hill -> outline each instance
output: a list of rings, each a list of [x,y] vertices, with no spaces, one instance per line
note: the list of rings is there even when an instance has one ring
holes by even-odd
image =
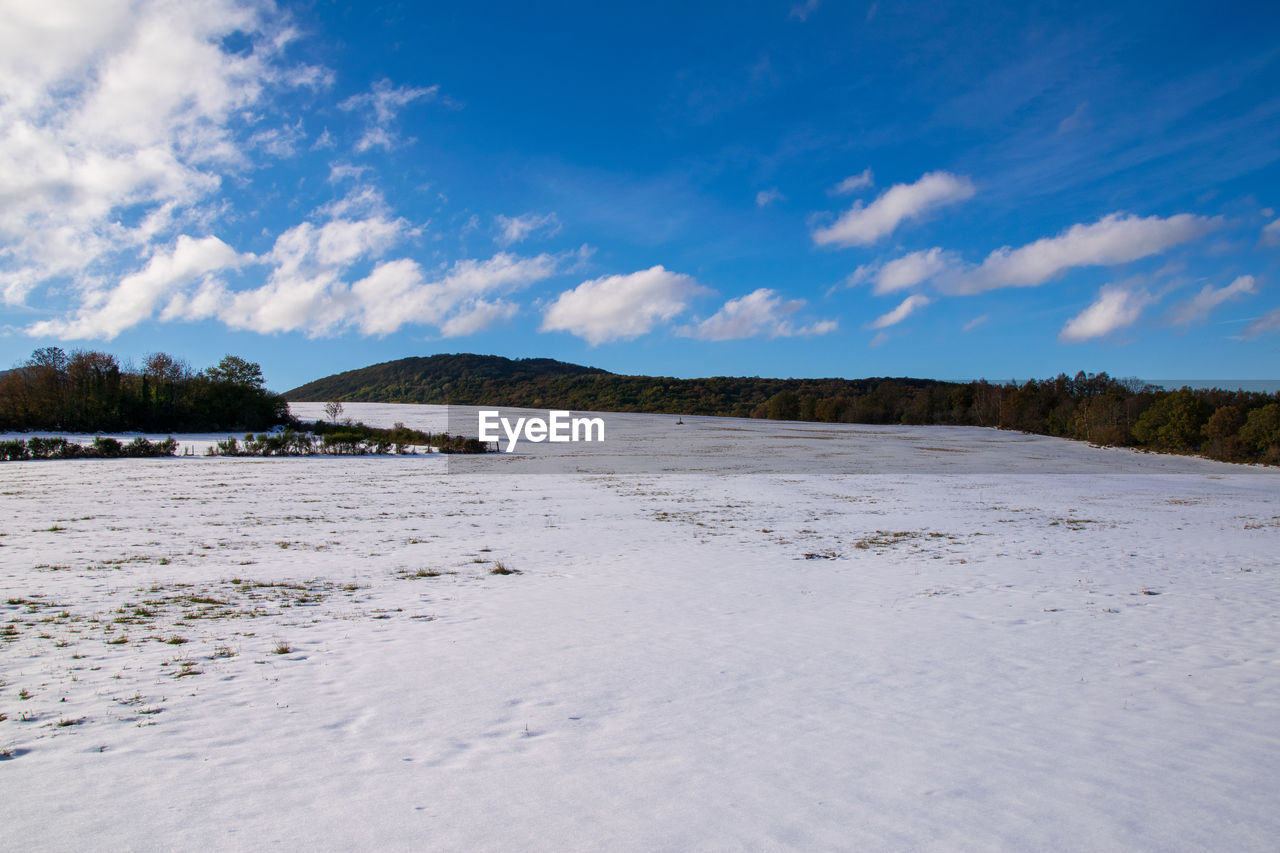
[[[446,354],[387,362],[322,378],[288,391],[284,396],[290,401],[327,401],[488,405],[581,410],[737,416],[765,416],[772,398],[782,394],[771,415],[784,418],[816,419],[815,402],[823,399],[868,397],[887,382],[894,388],[894,397],[920,390],[953,389],[956,384],[917,379],[782,379],[751,377],[714,377],[695,379],[614,374],[607,371],[543,358],[519,359],[469,354]],[[886,412],[873,420],[898,418]]]
[[[1136,382],[1114,380],[1105,373],[1062,375],[1047,380],[997,385],[982,381],[958,383],[914,378],[823,379],[783,379],[752,377],[715,377],[691,379],[614,374],[604,370],[540,358],[514,360],[496,356],[455,354],[401,359],[341,373],[302,385],[284,394],[286,400],[483,405],[599,411],[709,415],[848,423],[970,425],[996,427],[1167,452],[1199,453],[1222,460],[1280,463],[1280,394],[1185,388],[1170,391]]]

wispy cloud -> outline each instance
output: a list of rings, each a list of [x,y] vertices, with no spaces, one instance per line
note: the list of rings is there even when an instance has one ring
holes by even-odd
[[[1276,308],[1253,320],[1246,328],[1244,332],[1245,337],[1252,338],[1270,332],[1280,332],[1280,308]]]
[[[790,8],[788,18],[798,20],[803,22],[821,6],[822,0],[800,0],[800,2],[794,3]]]
[[[1273,246],[1280,246],[1280,219],[1276,219],[1262,228],[1259,243],[1260,245]]]
[[[778,201],[786,199],[779,189],[775,187],[757,192],[755,199],[757,207],[766,207]]]
[[[693,325],[682,327],[679,331],[680,335],[706,340],[729,340],[759,337],[769,338],[824,335],[839,328],[836,320],[822,320],[806,325],[796,325],[790,318],[806,304],[802,299],[786,300],[772,289],[760,288],[744,296],[728,300],[715,314]]]
[[[828,194],[833,195],[846,195],[874,185],[874,176],[871,169],[867,168],[861,173],[847,177],[828,189]]]
[[[386,78],[375,81],[369,92],[351,96],[339,103],[339,109],[350,112],[355,111],[362,112],[366,117],[366,126],[362,135],[355,145],[355,151],[362,152],[378,147],[389,150],[397,144],[398,139],[393,127],[400,109],[415,101],[433,101],[439,97],[439,85],[424,87],[396,86]]]
[[[1223,303],[1243,296],[1257,293],[1256,281],[1253,276],[1246,275],[1238,277],[1229,284],[1216,289],[1206,284],[1195,297],[1175,307],[1170,321],[1172,325],[1186,326],[1206,320],[1209,314]]]
[[[1089,125],[1088,114],[1088,101],[1083,101],[1079,103],[1071,114],[1060,121],[1057,127],[1058,133],[1063,134],[1070,133],[1079,130],[1087,129]]]
[[[835,223],[815,230],[812,235],[816,245],[859,246],[870,245],[889,235],[905,221],[918,218],[940,207],[961,202],[972,197],[977,191],[969,178],[941,171],[927,173],[913,184],[895,184],[866,206],[860,201],[839,217]]]
[[[1017,249],[1006,246],[990,253],[980,266],[955,280],[950,287],[958,292],[975,293],[999,288],[1037,286],[1072,268],[1088,266],[1114,266],[1163,252],[1172,247],[1197,238],[1224,225],[1221,217],[1210,218],[1189,214],[1179,214],[1165,218],[1154,216],[1143,218],[1114,212],[1095,223],[1074,225],[1058,235],[1040,239]]]
[[[879,317],[871,324],[871,328],[878,329],[884,329],[897,324],[901,322],[918,310],[930,304],[932,300],[921,294],[913,294],[905,299],[893,310]]]
[[[305,139],[306,135],[301,119],[294,123],[266,129],[254,133],[248,140],[248,147],[259,149],[270,155],[280,158],[288,158],[294,156],[300,143]]]
[[[513,217],[498,215],[493,218],[500,231],[494,240],[504,247],[523,241],[537,232],[544,232],[548,237],[560,232],[561,224],[556,213],[541,214],[528,213]]]

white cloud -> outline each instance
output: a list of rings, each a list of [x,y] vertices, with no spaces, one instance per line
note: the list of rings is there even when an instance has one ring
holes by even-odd
[[[874,176],[871,169],[867,168],[861,173],[847,177],[830,188],[827,192],[832,195],[846,195],[874,185]]]
[[[480,332],[499,322],[511,319],[518,311],[518,307],[512,303],[499,299],[491,302],[482,300],[477,300],[463,311],[449,318],[440,327],[442,337],[449,338],[466,336]]]
[[[178,3],[161,0],[100,0],[92,3],[46,0],[39,3],[5,3],[0,34],[0,207],[0,293],[8,304],[22,304],[33,289],[53,279],[68,278],[80,289],[100,294],[108,268],[170,247],[180,227],[209,217],[200,207],[220,188],[223,173],[243,169],[249,163],[236,136],[257,121],[254,109],[271,89],[306,79],[282,63],[281,52],[291,36],[270,5],[242,0]],[[233,53],[223,50],[223,40],[236,33],[246,37],[248,48]],[[283,151],[284,138],[271,139],[269,130],[257,143]]]
[[[1116,330],[1130,326],[1139,318],[1143,309],[1154,300],[1145,290],[1133,290],[1108,284],[1101,288],[1095,301],[1065,325],[1058,338],[1066,342],[1079,342],[1107,335]]]
[[[499,252],[487,261],[465,260],[454,263],[445,277],[441,281],[441,289],[453,299],[462,299],[497,292],[509,292],[549,277],[556,272],[562,258],[545,253],[524,258],[504,252]]]
[[[913,294],[905,299],[894,309],[878,318],[870,326],[876,329],[884,329],[899,323],[918,310],[928,305],[932,300],[921,294]]]
[[[913,184],[896,184],[884,192],[868,205],[857,202],[831,225],[814,231],[813,238],[817,245],[836,245],[841,246],[870,245],[893,232],[903,221],[919,217],[940,207],[969,199],[977,192],[969,178],[937,170],[926,174]]]
[[[408,325],[436,325],[444,336],[471,334],[515,313],[516,306],[498,297],[556,273],[561,258],[545,254],[527,258],[500,252],[488,260],[461,260],[431,277],[414,259],[385,257],[397,244],[418,233],[405,219],[388,217],[380,194],[366,188],[314,212],[329,218],[299,224],[278,236],[270,252],[261,256],[239,255],[215,236],[197,240],[181,236],[171,251],[155,255],[143,270],[120,281],[117,286],[85,289],[78,309],[69,319],[36,322],[25,331],[33,335],[52,335],[64,338],[111,337],[156,315],[163,321],[215,319],[230,327],[264,333],[301,332],[315,338],[354,330],[366,335],[386,335]],[[266,281],[258,286],[235,290],[217,277],[218,272],[252,265],[267,269]],[[375,264],[365,276],[351,283],[358,265]]]
[[[502,252],[485,261],[468,259],[456,262],[440,277],[430,280],[416,260],[402,258],[379,263],[365,278],[346,286],[343,275],[355,261],[381,254],[386,245],[403,233],[403,223],[375,219],[358,223],[342,223],[338,230],[327,235],[323,230],[302,230],[274,255],[277,264],[266,284],[256,289],[230,294],[217,315],[230,326],[262,332],[301,331],[313,337],[330,335],[351,327],[366,335],[388,335],[407,325],[435,325],[448,335],[470,334],[512,313],[514,308],[502,302],[486,302],[486,297],[510,292],[553,275],[560,261],[547,253],[526,259]]]
[[[505,247],[523,241],[536,232],[545,231],[548,237],[560,232],[561,225],[556,214],[552,212],[544,215],[529,213],[513,217],[499,215],[495,216],[495,221],[501,231],[495,239],[498,244]]]
[[[939,248],[934,248],[927,250],[914,252],[885,264],[875,273],[874,293],[885,294],[912,288],[944,272],[957,268],[960,263],[956,256]]]
[[[1244,334],[1247,337],[1255,337],[1267,332],[1275,332],[1280,331],[1280,308],[1276,308],[1257,318],[1250,323],[1246,328]]]
[[[1237,278],[1228,285],[1217,289],[1209,285],[1204,286],[1196,296],[1176,307],[1170,322],[1174,325],[1188,325],[1206,319],[1211,312],[1224,302],[1246,295],[1257,293],[1256,281],[1253,276],[1245,275]]]
[[[544,313],[541,331],[567,331],[595,345],[614,340],[635,338],[650,331],[660,322],[666,322],[684,311],[690,299],[706,291],[690,276],[669,271],[659,265],[626,275],[607,276],[583,282],[574,289],[562,292]]]
[[[802,299],[785,300],[771,289],[760,288],[747,295],[729,300],[712,316],[698,323],[680,328],[679,334],[706,340],[729,340],[765,336],[769,338],[820,335],[836,331],[838,324],[833,320],[825,320],[802,326],[795,326],[789,318],[806,304]]]
[[[968,332],[985,324],[989,320],[989,315],[983,314],[973,318],[965,323],[962,328],[962,332]]]
[[[181,235],[170,253],[156,253],[141,271],[125,277],[113,288],[94,289],[84,295],[80,308],[73,317],[63,320],[48,320],[35,323],[27,331],[31,336],[71,339],[99,338],[111,340],[123,331],[151,318],[159,304],[181,294],[181,289],[198,280],[212,284],[211,274],[240,266],[252,260],[252,256],[241,256],[215,236],[197,240]]]
[[[955,281],[952,285],[957,292],[975,293],[998,288],[1037,286],[1071,268],[1083,266],[1113,266],[1160,253],[1176,245],[1199,237],[1221,226],[1221,217],[1209,218],[1188,214],[1179,214],[1165,218],[1154,216],[1144,218],[1113,213],[1095,223],[1074,225],[1058,235],[1041,239],[1014,250],[1007,246],[991,252],[980,266]]]
[[[306,221],[286,231],[278,237],[268,258],[275,264],[274,276],[290,276],[303,275],[318,269],[342,269],[365,257],[378,257],[410,233],[410,225],[403,219],[390,220],[380,214],[364,219],[334,218],[318,226]]]
[[[59,316],[30,324],[30,334],[109,339],[146,321],[216,320],[230,327],[266,333],[299,331],[314,336],[351,331],[382,335],[408,324],[436,325],[445,334],[466,334],[511,315],[516,307],[499,297],[558,270],[559,257],[520,258],[502,252],[487,260],[464,260],[431,273],[411,259],[390,256],[396,246],[420,231],[391,213],[362,168],[334,163],[330,182],[353,181],[352,192],[314,210],[309,219],[277,235],[270,251],[260,256],[239,253],[213,233],[228,204],[220,192],[225,178],[251,175],[256,157],[290,157],[307,144],[302,120],[273,110],[274,95],[286,87],[322,88],[332,84],[332,72],[319,66],[286,63],[283,52],[296,34],[272,0],[127,0],[0,2],[0,270],[0,296],[10,304],[23,304],[37,287],[58,286],[71,305]],[[396,115],[409,103],[441,98],[437,88],[398,87],[383,79],[339,106],[367,120],[358,148],[394,145]],[[333,145],[326,130],[312,149]]]
[[[355,145],[356,151],[363,152],[375,147],[381,147],[389,150],[398,142],[392,127],[400,110],[407,105],[418,100],[432,101],[439,97],[439,85],[424,87],[395,86],[386,78],[374,82],[369,92],[352,96],[339,103],[339,108],[345,111],[359,111],[365,113],[368,120],[364,133]]]
[[[785,197],[777,187],[757,192],[755,199],[757,207],[766,207],[778,201],[786,199]]]
[[[1280,246],[1280,219],[1276,219],[1262,228],[1260,239],[1260,245],[1276,246]]]
[[[194,290],[180,290],[171,296],[159,315],[159,321],[168,322],[183,320],[190,321],[204,320],[215,316],[224,301],[227,290],[225,282],[216,277],[209,276]]]
[[[386,335],[396,331],[407,322],[440,322],[447,307],[431,299],[421,266],[412,259],[402,258],[380,263],[365,277],[350,286],[351,298],[347,313],[348,321],[356,323],[361,333],[368,335]]]
[[[312,336],[331,334],[343,325],[353,309],[344,276],[348,269],[358,261],[378,258],[409,232],[408,224],[402,220],[390,220],[380,215],[362,219],[334,219],[319,225],[305,221],[281,234],[264,260],[272,266],[266,282],[261,287],[224,294],[217,316],[229,326],[263,333],[303,331]]]

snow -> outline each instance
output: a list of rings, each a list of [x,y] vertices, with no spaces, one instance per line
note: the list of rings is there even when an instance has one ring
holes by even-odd
[[[0,463],[0,630],[0,715],[0,847],[60,850],[407,847],[460,850],[1003,849],[1273,850],[1280,828],[1273,795],[1280,780],[1280,471],[1110,449],[986,429],[854,426],[609,414],[604,444],[522,445],[511,455],[270,459],[218,458]],[[346,404],[346,415],[373,425],[439,428],[454,421],[441,407]],[[321,404],[299,404],[297,413],[316,418]],[[489,574],[498,560],[521,574]]]

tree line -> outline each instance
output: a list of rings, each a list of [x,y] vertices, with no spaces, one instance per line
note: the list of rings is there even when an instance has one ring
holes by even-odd
[[[452,404],[747,417],[869,424],[943,424],[994,427],[1167,452],[1198,453],[1220,460],[1280,464],[1280,395],[1218,389],[1165,389],[1098,373],[998,384],[982,380],[962,383],[906,378],[837,379],[778,379],[754,377],[677,378],[621,375],[546,359],[515,359],[461,354],[399,360],[317,380],[288,393],[288,399]],[[148,357],[141,368],[123,367],[108,353],[47,347],[35,350],[27,362],[0,375],[0,430],[31,430],[176,432],[267,429],[277,424],[292,424],[285,397],[266,390],[260,366],[230,354],[214,366],[196,372],[186,362],[161,352]]]
[[[882,381],[866,394],[819,396],[803,390],[782,389],[752,409],[751,416],[788,420],[883,424],[945,424],[993,427],[1082,440],[1101,445],[1126,446],[1162,452],[1197,453],[1222,461],[1280,463],[1280,394],[1182,387],[1173,391],[1129,380],[1116,380],[1105,374],[1080,373],[1071,378],[1064,374],[1050,380],[997,384],[980,381],[964,383],[931,383],[914,387],[892,380]]]
[[[386,362],[316,380],[286,393],[289,399],[477,405],[764,418],[840,423],[966,425],[1001,428],[1165,452],[1200,453],[1219,460],[1280,464],[1280,395],[1217,389],[1167,389],[1101,374],[1080,373],[1018,383],[950,382],[910,378],[826,379],[784,379],[753,377],[714,377],[694,379],[623,375],[546,359],[514,359],[471,354],[447,354]]]
[[[141,368],[123,366],[109,353],[78,349],[69,354],[56,346],[36,349],[26,362],[0,375],[0,430],[24,430],[185,432],[231,430],[258,430],[291,422],[285,397],[266,390],[260,365],[229,354],[216,365],[195,372],[185,361],[163,353],[149,355]]]

